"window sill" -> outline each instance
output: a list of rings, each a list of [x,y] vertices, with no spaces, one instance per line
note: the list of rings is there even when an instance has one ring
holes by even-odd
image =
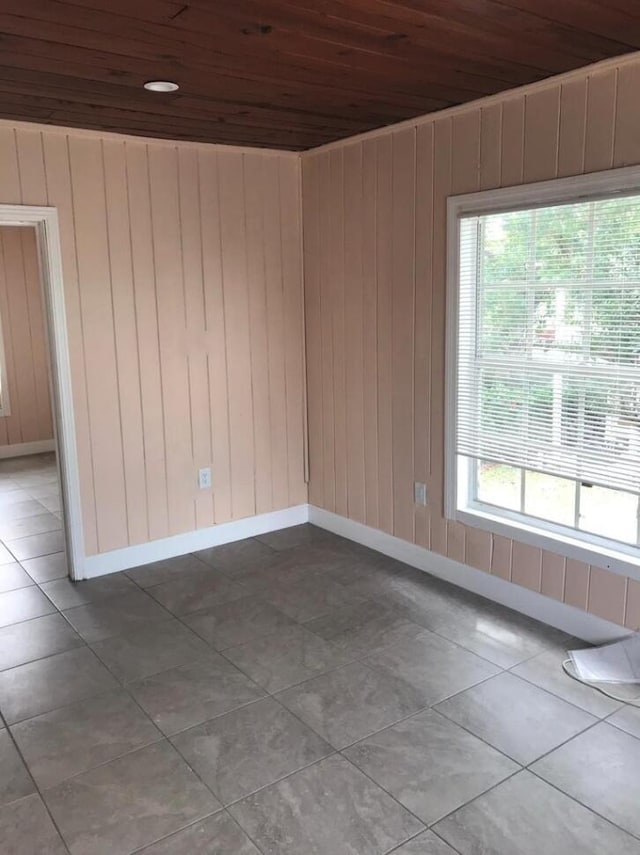
[[[574,537],[551,528],[543,528],[477,507],[468,507],[455,511],[455,519],[463,524],[488,531],[536,547],[543,549],[625,576],[640,580],[640,550],[629,545],[629,552],[610,546],[609,542],[594,536],[593,540]]]

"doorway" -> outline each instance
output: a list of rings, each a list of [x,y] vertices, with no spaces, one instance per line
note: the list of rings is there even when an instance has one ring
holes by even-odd
[[[56,209],[0,205],[0,562],[16,564],[13,573],[18,576],[20,567],[39,585],[67,575],[76,580],[83,578],[83,550],[79,490],[59,234]]]
[[[46,582],[67,574],[60,484],[53,427],[53,411],[43,292],[41,285],[36,231],[33,226],[0,226],[0,547],[0,561],[10,565],[1,575],[2,587],[27,581],[28,576],[37,582]]]

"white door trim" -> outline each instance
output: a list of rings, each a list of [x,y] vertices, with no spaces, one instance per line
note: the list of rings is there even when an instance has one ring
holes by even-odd
[[[0,226],[30,226],[36,229],[50,358],[54,421],[54,431],[58,452],[57,456],[61,485],[69,574],[72,579],[83,578],[84,544],[72,389],[59,228],[57,210],[51,207],[0,204]]]

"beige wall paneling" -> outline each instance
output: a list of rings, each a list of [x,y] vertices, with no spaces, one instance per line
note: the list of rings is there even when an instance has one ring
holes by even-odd
[[[365,480],[364,439],[365,423],[364,419],[363,268],[363,153],[361,145],[355,144],[344,149],[344,201],[345,261],[345,343],[347,462],[348,516],[359,522],[365,522]]]
[[[414,466],[414,387],[415,259],[415,195],[416,173],[416,137],[414,128],[408,128],[392,135],[392,175],[393,223],[391,237],[393,250],[392,258],[392,440],[393,504],[393,534],[411,542],[414,538],[413,490]]]
[[[302,244],[301,164],[298,159],[287,156],[277,158],[279,178],[279,190],[282,254],[282,271],[284,298],[284,318],[286,393],[287,460],[288,480],[288,505],[293,506],[308,501],[308,489],[305,479],[306,457],[306,422],[304,409],[306,399],[304,361],[304,320],[303,297],[301,285],[303,273]]]
[[[362,324],[364,429],[359,430],[359,401],[355,402],[357,418],[351,418],[355,380],[347,373],[347,460],[361,453],[364,460],[364,516],[366,523],[549,596],[621,621],[620,592],[635,592],[635,586],[617,584],[615,597],[603,600],[601,574],[589,595],[589,566],[443,519],[444,435],[446,199],[449,195],[548,179],[640,161],[640,126],[634,96],[640,82],[640,58],[595,68],[440,115],[434,115],[303,155],[305,229],[308,233],[306,249],[308,359],[315,362],[322,351],[322,384],[316,366],[309,368],[309,409],[322,423],[322,436],[310,426],[311,470],[318,472],[317,449],[322,446],[322,488],[310,492],[314,505],[324,495],[324,509],[345,513],[333,496],[343,464],[343,423],[333,416],[334,391],[337,412],[342,405],[342,389],[335,385],[346,354],[335,348],[328,320],[346,307],[347,332]],[[349,465],[347,516],[359,522],[362,512],[361,480]],[[427,481],[428,508],[413,505],[413,480]],[[346,218],[343,226],[339,207],[342,195],[328,164],[341,163]],[[362,184],[362,231],[357,227],[354,192]],[[347,344],[347,363],[357,348]],[[634,601],[627,613],[639,614]],[[358,262],[362,240],[362,274]]]
[[[377,355],[378,385],[378,484],[379,528],[392,534],[394,530],[393,508],[393,415],[392,411],[393,393],[393,328],[393,242],[393,139],[391,134],[376,138],[377,157],[376,243],[377,263],[377,331],[378,351]]]
[[[229,409],[227,402],[229,397],[228,356],[226,344],[226,319],[223,280],[218,152],[207,148],[198,152],[200,183],[200,206],[204,285],[205,325],[207,345],[207,370],[209,385],[209,402],[212,433],[211,443],[212,449],[213,477],[216,481],[213,496],[215,523],[226,522],[232,518],[231,499],[232,484]]]
[[[378,186],[377,163],[377,142],[372,139],[362,143],[362,190],[363,198],[362,221],[362,288],[363,314],[362,318],[363,334],[363,412],[364,420],[363,443],[365,489],[365,520],[367,524],[375,527],[379,526],[378,457],[378,295],[377,278],[378,274],[377,251],[377,190]]]

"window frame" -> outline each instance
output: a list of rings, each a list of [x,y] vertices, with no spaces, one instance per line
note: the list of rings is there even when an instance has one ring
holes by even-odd
[[[457,429],[457,395],[460,223],[461,217],[530,209],[560,203],[583,202],[620,195],[640,194],[640,166],[631,166],[577,176],[451,196],[447,200],[445,403],[445,460],[444,509],[446,518],[545,549],[606,569],[640,579],[640,548],[586,532],[574,530],[530,516],[469,499],[471,484],[470,466],[458,461],[455,449]]]

